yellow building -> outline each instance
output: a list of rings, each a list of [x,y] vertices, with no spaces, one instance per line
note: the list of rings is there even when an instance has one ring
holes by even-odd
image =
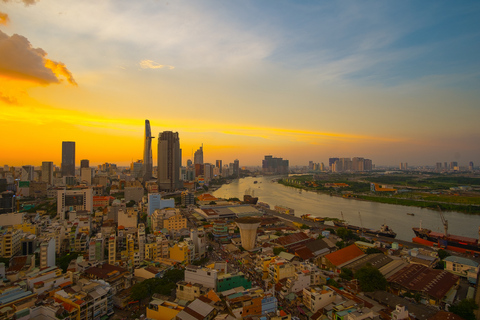
[[[185,242],[179,242],[181,243],[176,243],[174,246],[169,249],[170,255],[170,259],[175,260],[181,263],[188,264],[190,264],[190,252],[192,248]]]
[[[21,230],[25,233],[29,233],[32,234],[37,235],[37,230],[36,226],[30,223],[24,223],[22,224],[16,225],[14,226],[16,230],[17,229]]]
[[[9,258],[20,252],[21,248],[21,244],[22,234],[21,230],[16,229],[10,226],[5,229],[1,230],[3,234],[0,234],[0,238],[1,256],[5,258]]]
[[[163,227],[170,231],[171,230],[179,231],[180,230],[184,228],[187,228],[187,219],[180,214],[177,214],[163,221]]]
[[[281,279],[293,277],[295,274],[295,267],[293,264],[286,262],[274,262],[270,264],[269,269],[270,276],[274,279],[275,283],[278,283]]]
[[[146,310],[146,314],[147,318],[151,319],[160,320],[170,320],[175,318],[178,313],[184,309],[184,308],[174,303],[161,300],[155,298],[149,305]]]

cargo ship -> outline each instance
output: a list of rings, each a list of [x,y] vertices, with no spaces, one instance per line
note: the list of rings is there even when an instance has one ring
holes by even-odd
[[[440,210],[440,215],[444,228],[444,233],[436,232],[421,227],[419,228],[412,228],[416,236],[412,241],[418,243],[431,246],[445,249],[463,253],[479,255],[480,253],[480,243],[478,239],[463,236],[453,235],[448,233],[448,221],[444,217],[442,212]],[[480,226],[479,228],[479,235],[480,233]]]
[[[388,225],[384,224],[383,224],[379,230],[376,230],[365,228],[360,227],[356,226],[347,224],[349,223],[338,221],[334,221],[334,225],[337,227],[341,227],[354,231],[358,232],[362,232],[367,235],[374,236],[380,236],[384,237],[395,238],[396,234]]]
[[[422,228],[412,228],[416,236],[412,241],[418,243],[431,246],[450,250],[459,252],[468,253],[480,253],[480,244],[478,239],[462,236],[440,233],[442,232],[435,232],[428,229]]]

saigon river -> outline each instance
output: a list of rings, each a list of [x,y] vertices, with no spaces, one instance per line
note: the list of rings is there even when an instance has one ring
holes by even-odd
[[[299,217],[304,214],[310,214],[314,216],[336,218],[341,219],[341,212],[348,223],[353,225],[378,230],[384,222],[397,233],[397,238],[410,242],[415,235],[411,227],[420,227],[427,228],[433,231],[443,232],[443,226],[439,212],[434,210],[415,207],[387,204],[349,199],[288,187],[271,180],[280,178],[272,176],[259,176],[233,180],[230,184],[225,184],[211,194],[220,198],[238,198],[242,200],[246,190],[250,189],[259,200],[270,205],[271,209],[276,205],[286,206],[295,209],[295,216]],[[457,212],[447,211],[442,213],[448,222],[448,233],[475,238],[479,238],[480,215],[470,215]],[[413,216],[407,215],[406,212],[415,214]]]

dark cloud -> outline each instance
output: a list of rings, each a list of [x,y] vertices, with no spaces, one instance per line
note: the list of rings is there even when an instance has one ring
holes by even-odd
[[[52,83],[57,83],[61,81],[57,76],[65,77],[71,84],[76,85],[75,81],[71,73],[63,63],[50,60],[46,58],[47,54],[42,48],[33,48],[27,38],[17,34],[10,36],[0,31],[0,76],[16,79],[30,81],[45,85]]]
[[[1,101],[5,103],[14,105],[18,104],[18,102],[16,98],[9,96],[5,94],[3,94],[0,90],[0,101]]]

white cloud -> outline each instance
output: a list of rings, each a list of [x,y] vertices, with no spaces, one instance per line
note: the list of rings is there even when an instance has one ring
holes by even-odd
[[[175,68],[174,66],[168,65],[162,65],[155,62],[151,60],[142,60],[139,64],[142,69],[159,69],[166,68],[171,70]]]

